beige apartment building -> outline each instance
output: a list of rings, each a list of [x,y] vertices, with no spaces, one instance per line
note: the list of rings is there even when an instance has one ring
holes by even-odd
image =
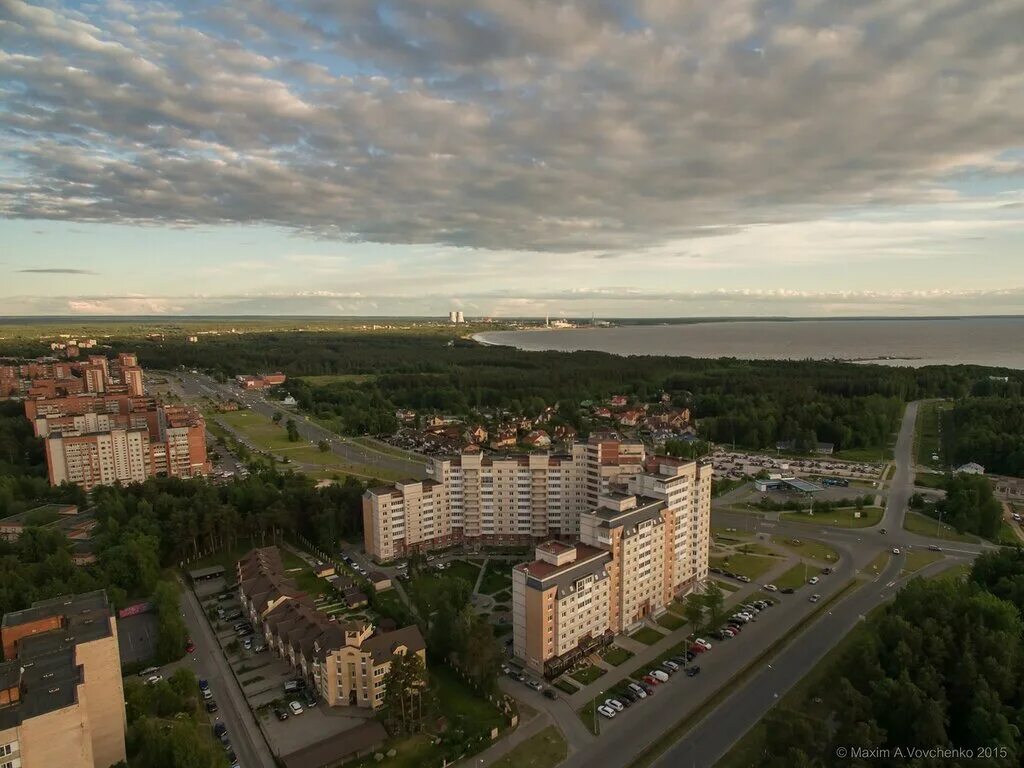
[[[427,467],[430,478],[369,489],[363,499],[364,542],[367,553],[380,563],[416,551],[427,551],[465,542],[493,545],[520,545],[551,537],[574,539],[580,534],[580,514],[596,505],[597,498],[614,483],[643,470],[644,454],[643,444],[595,437],[584,443],[574,444],[568,454],[554,455],[543,453],[498,457],[469,452],[453,458],[433,459]]]
[[[128,483],[144,481],[148,475],[151,458],[149,434],[146,428],[116,428],[108,431],[65,436],[62,432],[51,433],[46,439],[45,444],[50,483],[55,486],[65,482],[79,484],[86,492],[98,485],[112,484],[116,482]]]
[[[125,759],[126,720],[116,625],[104,592],[97,592],[37,602],[31,608],[4,616],[1,630],[5,661],[0,664],[0,766],[27,768],[105,768]]]
[[[556,674],[593,649],[663,611],[672,600],[695,589],[707,577],[710,533],[710,497],[711,465],[654,456],[646,462],[646,471],[630,476],[623,491],[611,490],[598,496],[596,508],[580,515],[580,543],[574,546],[552,541],[537,546],[536,560],[513,568],[513,639],[515,653],[537,672]]]
[[[425,643],[417,624],[385,632],[364,621],[340,622],[318,609],[310,598],[285,574],[279,550],[275,547],[253,549],[235,565],[240,589],[240,598],[248,619],[258,628],[265,644],[311,686],[328,705],[377,709],[383,706],[386,676],[395,655],[416,653],[426,667]]]

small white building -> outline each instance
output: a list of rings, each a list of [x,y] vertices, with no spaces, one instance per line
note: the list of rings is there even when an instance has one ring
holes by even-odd
[[[985,468],[980,464],[973,462],[968,462],[956,468],[955,472],[959,474],[985,475]]]

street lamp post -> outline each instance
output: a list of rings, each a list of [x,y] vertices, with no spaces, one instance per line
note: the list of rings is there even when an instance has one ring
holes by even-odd
[[[598,691],[595,695],[593,706],[593,722],[595,735],[599,735],[599,730],[597,714],[597,706],[598,708],[597,700],[600,695],[603,695],[603,691]]]

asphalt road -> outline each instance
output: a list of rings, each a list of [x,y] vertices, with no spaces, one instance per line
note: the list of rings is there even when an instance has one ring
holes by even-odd
[[[371,450],[344,438],[313,422],[301,414],[293,413],[299,435],[308,444],[315,444],[327,439],[333,452],[347,462],[385,469],[403,476],[420,479],[426,476],[425,468],[426,460],[420,461],[408,460]],[[276,412],[288,412],[287,408],[278,403],[265,401],[261,393],[221,384],[208,376],[176,371],[182,382],[182,387],[186,395],[195,397],[202,396],[234,398],[243,402],[252,410],[269,418]]]
[[[194,594],[186,585],[182,585],[182,608],[185,621],[196,648],[189,658],[189,665],[198,678],[206,679],[209,683],[219,708],[214,716],[226,725],[230,741],[242,768],[275,768],[275,763],[234,676],[228,667],[227,662]]]
[[[911,577],[897,578],[905,560],[905,555],[892,557],[887,568],[873,581],[842,600],[815,622],[693,728],[652,764],[660,768],[683,766],[712,766],[728,752],[732,746],[766,715],[774,705],[874,608],[892,599],[900,587]],[[953,564],[948,561],[939,561],[927,570],[941,570]]]
[[[758,534],[820,540],[837,549],[842,557],[835,573],[815,587],[825,600],[884,550],[899,547],[902,553],[893,557],[881,575],[843,599],[803,630],[781,651],[744,682],[655,762],[661,768],[672,766],[710,766],[720,759],[755,723],[871,610],[891,599],[906,579],[898,579],[907,548],[940,545],[946,557],[920,572],[925,574],[943,569],[957,562],[967,562],[993,545],[950,542],[913,534],[902,529],[914,478],[913,438],[918,404],[914,402],[905,411],[895,449],[896,469],[888,489],[888,502],[882,520],[874,526],[856,530],[768,520],[757,514],[712,511],[715,527],[733,527]],[[762,616],[757,626],[748,625],[738,638],[718,644],[700,663],[704,671],[695,679],[674,680],[659,689],[654,699],[660,706],[644,708],[643,703],[602,724],[602,735],[567,758],[566,766],[615,765],[624,766],[727,682],[732,674],[778,638],[783,636],[810,610],[805,589]]]

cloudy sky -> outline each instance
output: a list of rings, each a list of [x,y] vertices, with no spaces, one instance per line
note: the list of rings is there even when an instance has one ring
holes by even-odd
[[[826,0],[343,0],[0,2],[0,314],[442,314],[457,306],[470,315],[688,316],[1024,313],[1024,4],[1019,0],[878,0],[850,4]]]

